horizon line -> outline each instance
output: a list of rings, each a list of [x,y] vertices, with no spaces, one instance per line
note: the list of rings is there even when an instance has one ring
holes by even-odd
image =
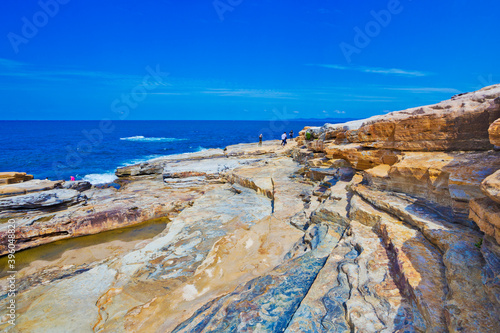
[[[116,119],[118,120],[110,119],[0,119],[0,121],[104,121],[120,122],[135,121],[305,121],[316,120],[320,121],[327,120],[351,120],[366,119],[364,118],[352,118],[348,117],[344,118],[335,118],[303,118],[281,119],[219,119],[130,119],[124,120]]]

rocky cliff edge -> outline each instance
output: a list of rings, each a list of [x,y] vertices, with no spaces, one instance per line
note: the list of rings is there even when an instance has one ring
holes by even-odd
[[[8,331],[162,332],[499,332],[500,276],[500,207],[498,133],[500,113],[500,84],[433,105],[383,115],[361,121],[304,129],[297,139],[284,148],[276,142],[242,145],[157,159],[117,170],[120,188],[48,188],[38,193],[64,190],[69,201],[52,205],[18,206],[34,200],[24,197],[35,194],[11,194],[0,199],[0,219],[16,218],[21,221],[17,237],[26,248],[60,239],[131,225],[166,215],[170,220],[164,232],[125,251],[75,265],[58,265],[18,272],[17,325],[9,327],[5,304],[6,279],[2,279],[1,329]]]

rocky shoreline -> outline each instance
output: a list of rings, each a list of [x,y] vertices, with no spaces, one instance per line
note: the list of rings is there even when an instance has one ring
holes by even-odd
[[[153,238],[134,244],[134,248],[66,266],[46,263],[35,270],[18,271],[17,325],[9,325],[6,307],[7,279],[0,279],[0,330],[11,332],[58,331],[71,332],[390,332],[500,332],[500,150],[500,84],[433,105],[401,111],[354,122],[306,128],[284,148],[276,141],[266,141],[261,148],[255,144],[243,144],[195,153],[169,156],[116,170],[117,179],[115,186],[93,187],[84,182],[56,182],[33,180],[26,174],[11,174],[0,186],[0,254],[7,254],[8,219],[16,220],[16,246],[18,251],[62,240],[140,224],[157,218],[168,218],[167,228]]]

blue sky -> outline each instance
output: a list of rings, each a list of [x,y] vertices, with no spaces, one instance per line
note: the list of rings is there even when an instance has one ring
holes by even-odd
[[[500,82],[500,26],[498,1],[470,0],[309,1],[233,0],[182,1],[150,0],[133,1],[127,0],[51,0],[33,1],[3,0],[0,5],[0,119],[234,119],[263,120],[279,118],[363,117],[441,101],[457,94]]]

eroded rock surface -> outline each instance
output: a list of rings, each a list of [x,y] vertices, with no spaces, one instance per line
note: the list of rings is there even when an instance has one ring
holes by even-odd
[[[489,135],[490,143],[496,146],[500,146],[500,120],[497,119],[491,124],[488,130]]]
[[[51,190],[57,188],[62,188],[63,181],[38,180],[31,180],[20,183],[15,183],[7,185],[0,186],[0,197],[19,195],[42,191]]]
[[[0,279],[3,297],[0,301],[0,329],[13,332],[49,331],[74,332],[445,332],[500,332],[500,208],[497,185],[500,156],[489,141],[493,134],[490,125],[500,116],[499,103],[500,86],[492,86],[431,106],[402,111],[357,122],[305,129],[285,149],[276,142],[235,146],[161,158],[117,170],[119,188],[79,188],[87,199],[72,206],[0,212],[0,219],[15,218],[18,223],[17,246],[21,248],[134,224],[167,215],[171,220],[164,231],[152,238],[105,256],[92,256],[90,262],[38,270],[34,267],[20,276],[16,327],[8,326],[6,312],[6,278]],[[0,234],[6,235],[7,225],[0,225]],[[305,139],[308,132],[313,140]]]
[[[84,200],[85,200],[85,197],[81,195],[79,191],[68,189],[55,189],[57,190],[42,191],[42,192],[26,194],[0,199],[0,211],[26,209],[36,209],[62,205],[72,205]]]
[[[33,175],[27,175],[26,173],[18,172],[0,172],[0,185],[8,184],[12,184],[19,183],[33,179]]]
[[[373,117],[364,120],[354,121],[338,125],[327,124],[321,128],[310,128],[306,131],[312,134],[312,138],[319,138],[318,142],[311,141],[311,149],[320,150],[331,142],[335,144],[358,143],[363,147],[371,148],[410,151],[436,151],[487,150],[492,148],[488,129],[493,122],[500,117],[500,85],[494,85],[472,93],[458,95],[449,100],[434,105],[424,106]]]
[[[480,187],[481,182],[488,176],[500,168],[500,153],[489,151],[490,152],[406,153],[401,156],[401,160],[391,166],[381,165],[366,171],[365,176],[367,183],[371,186],[380,190],[404,193],[420,198],[438,206],[442,213],[471,227],[475,226],[468,218],[468,204],[470,200],[485,197]]]
[[[481,184],[481,189],[485,195],[486,195],[491,199],[500,204],[500,171],[496,171],[495,173],[485,178]]]

